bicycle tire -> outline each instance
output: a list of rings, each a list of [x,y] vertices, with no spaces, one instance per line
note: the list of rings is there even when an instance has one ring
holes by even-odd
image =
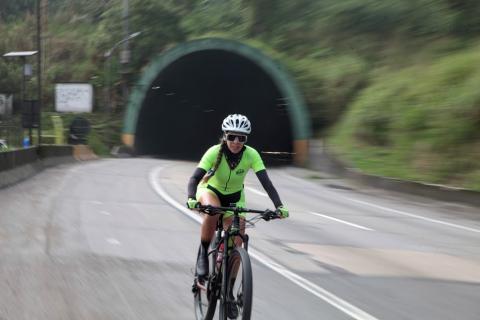
[[[251,263],[247,251],[243,248],[237,247],[232,252],[227,263],[226,284],[226,288],[225,295],[229,295],[230,291],[232,291],[235,305],[237,306],[238,316],[234,319],[246,320],[250,320],[252,307],[253,293],[253,287]],[[220,319],[225,320],[230,319],[227,315],[227,306],[225,302],[225,298],[221,299],[220,312]]]
[[[194,296],[194,305],[196,320],[212,320],[214,316],[218,298],[219,294],[216,289],[212,290],[215,284],[211,282],[213,273],[215,268],[217,253],[211,253],[209,261],[209,273],[208,280],[206,280],[205,284],[207,288],[207,292],[202,292],[202,289],[198,289]],[[210,249],[212,250],[216,248],[215,240],[211,242]]]

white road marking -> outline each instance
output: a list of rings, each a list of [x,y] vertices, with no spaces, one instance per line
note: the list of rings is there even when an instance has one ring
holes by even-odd
[[[256,194],[261,196],[268,197],[268,195],[267,194],[256,189],[251,187],[246,187],[244,188]]]
[[[384,210],[392,212],[398,214],[415,218],[430,222],[448,226],[464,230],[473,232],[480,233],[480,230],[451,223],[435,219],[425,217],[410,213],[394,209],[389,208],[363,201],[349,198],[347,197],[343,197],[346,199],[350,201],[365,205]]]
[[[93,200],[89,202],[96,205],[100,205],[103,203],[100,201]]]
[[[249,252],[250,256],[269,268],[326,302],[357,320],[378,320],[378,319],[324,289],[282,266],[263,254],[254,249],[252,246],[249,246]],[[165,168],[161,167],[156,167],[150,172],[149,177],[150,182],[153,188],[164,200],[187,216],[201,224],[202,219],[198,214],[193,212],[173,199],[162,187],[158,178],[160,173]]]
[[[314,212],[309,212],[310,214],[322,217],[326,219],[328,219],[341,223],[357,228],[364,230],[371,231],[376,231],[370,228],[364,227],[360,225],[352,223],[336,218],[326,215]]]
[[[110,213],[106,211],[103,210],[99,212],[104,215],[111,216],[111,213]]]
[[[106,241],[111,244],[114,245],[121,245],[120,241],[116,240],[118,239],[112,238],[107,238]]]
[[[398,210],[374,204],[369,202],[354,199],[345,196],[340,193],[333,192],[323,187],[323,191],[333,194],[338,197],[353,202],[383,210],[389,211],[398,214],[426,221],[443,225],[464,230],[473,232],[480,233],[479,229],[472,228],[460,225],[439,220],[425,217],[403,211]],[[286,173],[280,173],[283,175],[291,179],[295,180],[299,180],[305,182],[301,179]]]
[[[266,266],[314,295],[336,308],[352,317],[353,319],[362,320],[378,320],[378,319],[351,304],[312,282],[311,282],[272,260],[268,257],[260,253],[251,247],[249,245],[249,255]]]

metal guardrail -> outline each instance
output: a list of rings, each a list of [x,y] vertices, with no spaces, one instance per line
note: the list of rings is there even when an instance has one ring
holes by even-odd
[[[23,143],[23,129],[19,126],[18,126],[11,124],[4,124],[0,123],[0,140],[2,140],[7,147],[11,149],[14,148],[21,148]]]
[[[23,165],[35,162],[39,157],[37,153],[37,149],[34,147],[28,147],[30,148],[21,149],[10,151],[0,153],[0,172],[10,170]]]
[[[54,145],[52,146],[30,147],[4,152],[0,152],[0,189],[26,179],[46,168],[60,164],[71,162],[76,160],[73,156],[73,147],[68,145],[58,146]]]
[[[9,120],[0,121],[0,152],[5,151],[19,149],[25,147],[24,142],[24,138],[28,136],[28,134],[22,126],[23,125],[15,120],[11,119]],[[67,129],[64,128],[63,122],[61,117],[57,115],[52,115],[51,117],[52,124],[51,128],[42,131],[42,140],[44,144],[49,144],[62,145],[66,143]],[[33,135],[30,144],[33,145],[38,145],[38,136]]]

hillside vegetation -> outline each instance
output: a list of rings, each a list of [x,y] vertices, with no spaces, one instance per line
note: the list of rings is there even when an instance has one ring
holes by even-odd
[[[153,56],[182,41],[210,36],[222,36],[248,43],[283,63],[296,79],[306,99],[317,137],[325,138],[338,156],[365,172],[407,179],[446,184],[480,190],[480,89],[480,1],[474,0],[228,0],[130,0],[130,32],[142,31],[142,35],[133,41],[132,81]],[[49,0],[47,28],[45,35],[45,99],[48,109],[53,110],[53,83],[69,81],[89,81],[96,87],[96,110],[104,110],[102,92],[106,79],[112,79],[114,103],[122,110],[118,58],[112,56],[112,68],[105,68],[103,54],[123,37],[122,20],[122,1],[106,0]],[[7,0],[0,3],[0,51],[34,49],[35,22],[34,0]],[[19,67],[8,61],[0,60],[0,91],[18,92],[21,81]],[[33,78],[28,90],[35,89]],[[110,137],[106,145],[113,143]]]
[[[479,53],[480,45],[471,49],[436,59],[430,62],[397,70],[386,71],[373,76],[370,85],[362,91],[351,105],[334,132],[331,142],[336,150],[363,170],[371,173],[406,179],[450,184],[480,190],[480,57]]]

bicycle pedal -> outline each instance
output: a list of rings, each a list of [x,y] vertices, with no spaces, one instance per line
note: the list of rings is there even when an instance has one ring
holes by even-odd
[[[197,293],[199,290],[196,284],[193,284],[191,289],[193,294],[197,294]]]

